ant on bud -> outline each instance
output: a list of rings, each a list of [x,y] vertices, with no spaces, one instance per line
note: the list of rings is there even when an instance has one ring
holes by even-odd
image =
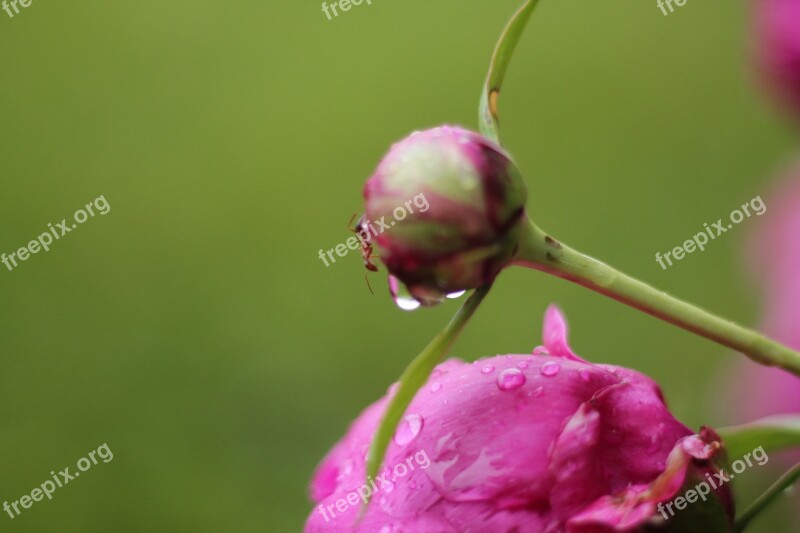
[[[354,213],[351,218],[348,224],[348,230],[356,234],[362,245],[362,255],[364,267],[369,271],[365,276],[365,280],[370,291],[374,296],[375,294],[369,282],[368,276],[370,272],[378,272],[378,267],[372,260],[380,258],[377,256],[373,256],[373,250],[371,242],[368,224],[368,220],[364,214],[353,228],[352,224],[358,213]]]

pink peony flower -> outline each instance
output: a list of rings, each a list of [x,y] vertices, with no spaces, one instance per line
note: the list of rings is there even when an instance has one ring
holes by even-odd
[[[530,355],[505,355],[468,363],[452,359],[438,366],[411,404],[387,452],[380,477],[365,485],[365,458],[371,438],[388,401],[386,396],[365,410],[318,467],[311,484],[311,495],[316,504],[306,524],[305,533],[332,532],[400,533],[497,532],[536,533],[566,531],[572,533],[616,531],[729,531],[734,510],[729,485],[718,486],[706,497],[668,515],[665,505],[689,488],[717,473],[716,460],[721,458],[722,443],[710,429],[695,435],[668,412],[658,386],[649,378],[626,368],[592,364],[578,357],[568,346],[565,321],[556,307],[550,307],[544,322],[544,343]],[[362,501],[371,496],[372,500],[362,521],[357,523]]]
[[[448,294],[478,287],[492,280],[507,263],[515,249],[526,197],[525,185],[510,157],[496,144],[476,133],[455,126],[444,126],[412,134],[393,146],[364,186],[365,214],[358,227],[363,231],[373,221],[372,227],[389,228],[377,232],[369,246],[375,245],[379,256],[393,277],[392,292],[396,295],[399,289],[397,281],[404,283],[412,296],[424,305],[437,303]],[[413,198],[423,198],[429,206],[406,216],[403,208]]]
[[[756,32],[756,62],[771,92],[800,118],[800,0],[754,0]]]

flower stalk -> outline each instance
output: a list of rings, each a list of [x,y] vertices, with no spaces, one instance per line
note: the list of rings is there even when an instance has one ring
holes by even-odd
[[[570,281],[605,295],[625,304],[742,353],[760,364],[779,367],[800,376],[800,353],[793,350],[754,331],[727,320],[631,277],[598,260],[575,250],[553,238],[528,220],[523,226],[517,251],[513,263],[545,272]]]
[[[380,468],[389,443],[402,416],[418,391],[425,383],[436,365],[442,361],[458,336],[490,290],[492,284],[487,284],[474,291],[447,325],[408,366],[399,379],[398,386],[372,439],[367,460],[367,475],[374,478]]]

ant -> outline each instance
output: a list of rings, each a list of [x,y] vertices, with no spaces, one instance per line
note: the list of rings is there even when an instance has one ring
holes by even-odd
[[[364,214],[353,228],[352,224],[358,213],[354,213],[351,218],[348,224],[348,230],[356,234],[362,244],[362,251],[363,265],[369,271],[365,276],[365,280],[370,291],[374,296],[375,294],[369,282],[368,276],[370,272],[378,272],[378,267],[372,260],[380,258],[377,256],[373,256],[373,249],[369,238],[364,239],[360,235],[366,235],[369,237],[369,229],[367,225],[368,220]]]

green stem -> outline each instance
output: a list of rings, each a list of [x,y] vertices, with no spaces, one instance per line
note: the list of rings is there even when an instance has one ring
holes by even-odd
[[[371,443],[367,465],[367,475],[374,478],[382,463],[387,448],[404,413],[419,389],[424,385],[434,368],[441,361],[491,288],[491,282],[475,290],[454,316],[449,323],[424,349],[409,365],[400,377],[398,386],[395,394],[389,403]]]
[[[800,376],[800,354],[756,332],[724,319],[654,288],[617,270],[602,262],[579,252],[557,241],[529,221],[524,225],[514,263],[550,273],[596,291],[642,311],[740,352],[761,364],[780,367]]]
[[[744,531],[751,521],[769,506],[785,490],[793,485],[800,477],[800,463],[793,467],[780,478],[747,509],[741,516],[736,519],[733,530],[737,533]]]
[[[479,124],[481,133],[499,144],[499,124],[497,102],[507,67],[517,44],[534,8],[538,5],[538,0],[526,0],[509,21],[502,34],[495,48],[479,104]]]

